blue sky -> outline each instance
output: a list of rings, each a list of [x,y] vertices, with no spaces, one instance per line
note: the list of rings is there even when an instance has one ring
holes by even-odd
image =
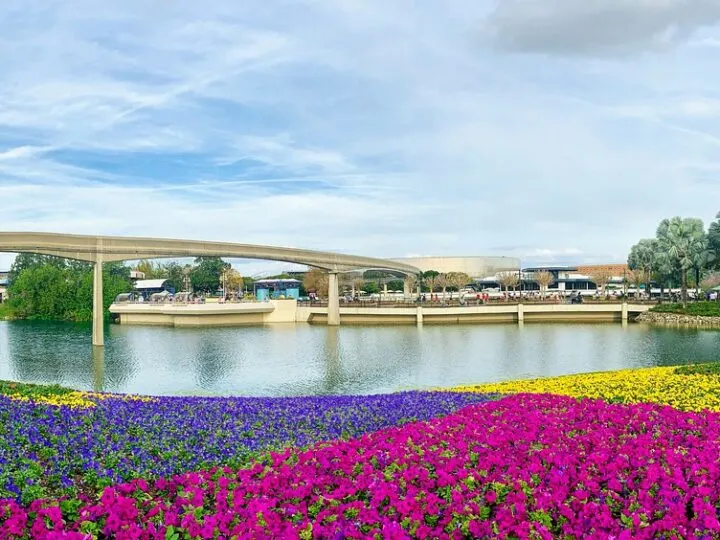
[[[386,257],[417,255],[512,255],[528,263],[623,261],[635,240],[652,235],[660,219],[673,215],[696,216],[709,222],[720,209],[720,75],[720,3],[715,0],[532,0],[419,2],[375,0],[199,2],[5,0],[0,5],[0,229],[173,237],[296,246]],[[256,262],[244,266],[247,273],[288,266]],[[0,254],[0,267],[9,266],[11,257]]]

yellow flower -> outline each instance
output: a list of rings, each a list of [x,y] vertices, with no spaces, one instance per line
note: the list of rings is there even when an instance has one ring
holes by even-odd
[[[720,411],[720,374],[699,374],[683,375],[675,374],[675,367],[655,367],[649,368],[580,374],[556,377],[485,384],[461,386],[450,389],[450,391],[509,394],[522,393],[548,393],[579,397],[598,398],[613,402],[632,403],[649,402],[669,405],[682,410],[703,410]]]

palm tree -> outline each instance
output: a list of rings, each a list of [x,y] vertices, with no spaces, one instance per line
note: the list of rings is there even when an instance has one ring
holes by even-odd
[[[698,225],[698,220],[690,218],[683,219],[679,217],[662,220],[657,231],[658,242],[671,267],[679,272],[683,307],[687,302],[687,272],[694,264],[698,257],[700,252],[705,250],[705,243],[699,238],[698,234],[702,229],[702,222]]]
[[[663,256],[660,248],[659,243],[656,239],[642,239],[632,247],[628,259],[628,267],[633,270],[639,269],[644,271],[646,291],[649,297],[651,293],[650,287],[654,272],[658,272],[663,265]]]

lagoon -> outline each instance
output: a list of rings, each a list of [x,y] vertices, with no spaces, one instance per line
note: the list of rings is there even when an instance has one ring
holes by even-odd
[[[259,327],[186,329],[111,325],[106,330],[106,347],[93,350],[89,341],[90,325],[31,321],[0,321],[0,379],[42,383],[55,383],[78,389],[158,395],[218,395],[285,396],[339,394],[367,394],[583,372],[720,360],[720,330],[663,328],[639,324],[515,324],[422,326],[346,326],[278,325]]]

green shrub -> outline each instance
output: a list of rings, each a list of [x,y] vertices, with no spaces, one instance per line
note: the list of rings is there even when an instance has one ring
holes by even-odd
[[[651,308],[652,312],[682,314],[687,315],[720,317],[720,302],[710,301],[704,301],[702,302],[689,302],[685,308],[679,303],[674,303],[660,304]]]
[[[72,392],[73,390],[56,385],[41,385],[8,381],[0,381],[0,395],[19,395],[27,397],[45,397],[63,395]]]

